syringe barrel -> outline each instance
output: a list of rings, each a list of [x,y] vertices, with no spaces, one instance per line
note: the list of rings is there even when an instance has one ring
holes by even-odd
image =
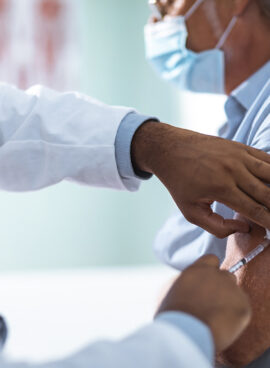
[[[236,272],[243,267],[245,263],[244,264],[243,260],[240,261],[229,269],[230,274],[231,273],[235,273]]]
[[[261,244],[252,251],[245,257],[246,262],[248,263],[261,253],[263,252],[265,248],[263,244]]]

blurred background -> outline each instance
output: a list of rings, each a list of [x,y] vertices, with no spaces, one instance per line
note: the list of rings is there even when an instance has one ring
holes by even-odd
[[[202,131],[213,133],[222,118],[220,97],[213,103],[208,97],[181,95],[174,88],[159,80],[145,61],[143,27],[149,15],[147,0],[0,0],[0,79],[26,89],[35,83],[44,84],[58,90],[76,89],[110,104],[131,106],[146,114],[157,116],[164,122],[178,123]],[[92,266],[117,266],[156,263],[152,250],[152,245],[156,232],[175,207],[163,186],[153,179],[142,185],[141,191],[135,194],[123,193],[77,186],[67,182],[35,193],[19,194],[0,192],[0,230],[1,236],[0,259],[0,270],[62,269],[71,268],[86,268]]]
[[[169,195],[159,182],[154,178],[144,183],[138,193],[122,193],[106,190],[83,187],[67,182],[35,193],[19,194],[0,192],[0,313],[5,316],[9,326],[9,337],[5,352],[10,358],[40,361],[62,357],[99,338],[119,338],[131,332],[151,320],[164,286],[176,273],[158,264],[153,254],[152,246],[156,233],[170,214],[176,209]],[[58,90],[78,90],[110,104],[131,106],[143,113],[156,116],[164,121],[203,132],[213,134],[224,119],[222,106],[223,98],[185,94],[181,94],[174,88],[159,80],[145,61],[143,28],[149,16],[147,0],[0,0],[0,80],[25,89],[34,84],[42,84]]]

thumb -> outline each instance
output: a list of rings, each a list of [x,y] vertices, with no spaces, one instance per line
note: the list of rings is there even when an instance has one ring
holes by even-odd
[[[196,266],[202,265],[209,266],[217,268],[221,267],[220,266],[220,262],[218,257],[214,255],[205,255],[195,262],[194,265],[198,265]]]
[[[213,212],[210,204],[206,203],[202,203],[198,205],[193,205],[189,210],[190,216],[195,224],[199,226],[205,230],[219,238],[225,238],[234,233],[239,232],[244,233],[248,233],[250,230],[248,223],[239,220],[229,219],[225,219],[218,214]]]

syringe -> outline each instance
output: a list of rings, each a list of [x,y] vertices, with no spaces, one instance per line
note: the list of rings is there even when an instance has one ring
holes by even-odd
[[[266,229],[266,233],[265,240],[253,250],[249,253],[243,258],[233,266],[229,269],[230,274],[231,273],[234,273],[250,262],[256,257],[264,251],[270,244],[270,231]]]

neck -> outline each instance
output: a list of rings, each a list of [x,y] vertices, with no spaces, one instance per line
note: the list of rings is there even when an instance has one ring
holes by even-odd
[[[269,41],[270,37],[270,25],[268,20],[263,22],[261,18],[254,20],[254,11],[251,15],[251,19],[245,20],[240,20],[236,27],[234,35],[237,35],[225,49],[226,69],[226,93],[229,94],[236,88],[270,60],[270,45]]]
[[[226,75],[230,75],[226,80],[226,94],[228,95],[241,84],[248,79],[257,71],[270,60],[270,53],[269,56],[262,57],[259,59],[257,58],[253,61],[252,65],[248,64],[245,60],[237,62],[239,63],[232,65],[231,66],[229,62],[226,67]],[[246,59],[252,60],[256,54],[251,52],[246,54]]]

